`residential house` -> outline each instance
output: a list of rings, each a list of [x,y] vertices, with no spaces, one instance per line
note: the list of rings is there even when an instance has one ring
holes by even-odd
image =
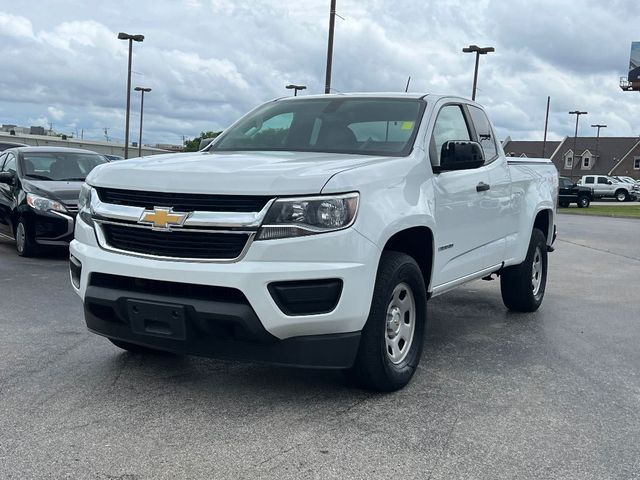
[[[547,141],[546,144],[542,141],[515,141],[508,137],[503,143],[503,148],[507,156],[516,157],[539,158],[550,158],[555,152],[562,142],[560,141]]]

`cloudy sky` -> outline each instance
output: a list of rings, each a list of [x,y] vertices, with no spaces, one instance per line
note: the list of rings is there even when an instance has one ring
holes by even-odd
[[[145,42],[134,45],[133,84],[154,89],[145,99],[145,143],[177,143],[204,130],[222,129],[247,110],[264,101],[290,93],[283,87],[289,82],[307,84],[309,93],[323,93],[329,0],[50,0],[0,0],[0,122],[22,125],[49,125],[62,134],[83,130],[85,138],[104,139],[102,128],[107,127],[111,138],[123,141],[127,43],[116,39],[118,31],[145,34]],[[589,111],[581,132],[591,134],[590,123],[607,123],[606,135],[640,135],[640,94],[623,92],[618,88],[619,77],[627,74],[630,42],[639,41],[640,7],[635,0],[353,0],[338,0],[336,31],[332,86],[338,91],[402,91],[410,74],[412,91],[470,96],[474,57],[460,52],[467,44],[494,45],[497,52],[481,58],[478,100],[486,106],[502,138],[542,139],[547,94],[551,96],[550,139],[573,134],[573,120],[566,112],[576,109]],[[132,137],[137,138],[139,95],[132,99]]]

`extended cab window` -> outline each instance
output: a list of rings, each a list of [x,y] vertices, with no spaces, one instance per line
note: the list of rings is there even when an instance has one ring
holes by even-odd
[[[491,163],[497,156],[497,148],[489,120],[486,115],[481,109],[469,104],[468,108],[478,136],[478,140],[483,150],[486,163]]]
[[[607,184],[608,182],[607,178],[603,177],[598,177],[597,182],[599,184]]]
[[[470,141],[470,136],[469,131],[461,106],[457,105],[446,105],[440,111],[436,120],[430,144],[430,154],[432,158],[437,158],[439,165],[442,147],[447,141]]]
[[[323,98],[295,99],[272,102],[249,114],[222,134],[210,147],[208,151],[299,151],[375,155],[406,156],[411,152],[425,105],[424,100],[416,98],[340,98]]]

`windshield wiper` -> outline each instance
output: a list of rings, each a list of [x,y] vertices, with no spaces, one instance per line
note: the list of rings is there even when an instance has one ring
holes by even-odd
[[[76,178],[67,178],[61,179],[58,181],[84,181],[85,179],[85,177],[78,177]]]
[[[26,177],[37,179],[46,180],[54,180],[51,178],[43,175],[33,174],[25,174]]]

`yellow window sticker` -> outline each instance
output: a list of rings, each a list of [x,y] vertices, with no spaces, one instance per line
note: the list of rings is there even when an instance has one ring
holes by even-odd
[[[413,128],[414,124],[414,122],[410,121],[404,121],[403,123],[402,121],[401,129],[404,130],[410,130]]]

